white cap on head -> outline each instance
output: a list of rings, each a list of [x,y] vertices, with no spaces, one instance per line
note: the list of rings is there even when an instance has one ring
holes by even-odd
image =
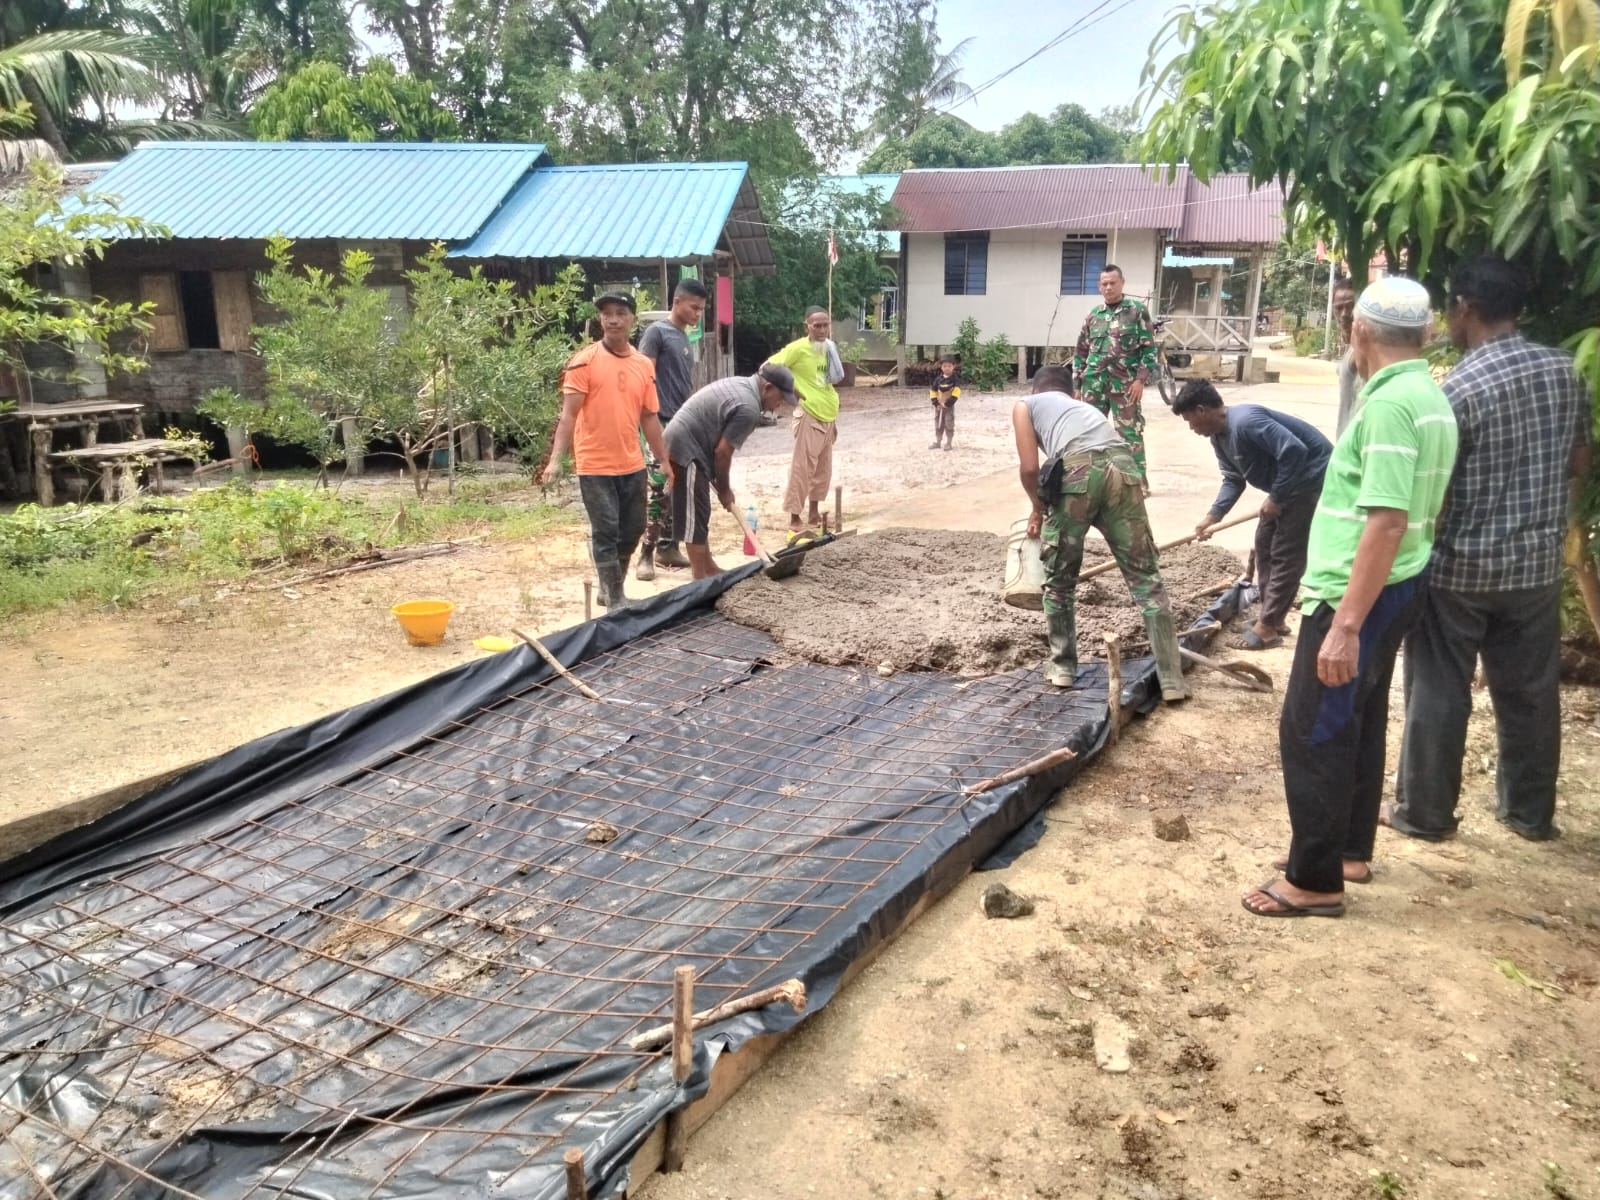
[[[1372,323],[1401,328],[1426,328],[1432,324],[1432,303],[1427,289],[1417,281],[1403,276],[1388,276],[1371,284],[1360,294],[1355,307],[1355,317]]]

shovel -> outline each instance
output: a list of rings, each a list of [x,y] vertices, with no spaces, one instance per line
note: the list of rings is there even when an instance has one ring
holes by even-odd
[[[1228,676],[1257,692],[1271,692],[1274,688],[1274,682],[1270,674],[1258,667],[1242,663],[1226,663],[1206,657],[1180,646],[1180,655],[1186,660]]]
[[[805,548],[789,548],[780,557],[775,557],[767,552],[761,544],[754,527],[744,516],[729,508],[729,513],[739,520],[749,541],[764,564],[763,573],[766,577],[775,581],[789,578],[797,573],[805,558]]]
[[[1108,572],[1118,568],[1118,564],[1114,558],[1112,560],[1082,571],[1078,577],[1080,582]],[[1260,513],[1251,513],[1212,526],[1208,533],[1213,533],[1258,519]],[[1157,551],[1162,552],[1192,543],[1198,538],[1196,533],[1191,534],[1157,546]]]

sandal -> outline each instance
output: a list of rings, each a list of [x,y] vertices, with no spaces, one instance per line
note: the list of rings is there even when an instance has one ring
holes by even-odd
[[[1237,650],[1256,651],[1276,648],[1282,645],[1284,639],[1280,633],[1269,640],[1264,640],[1257,634],[1253,628],[1247,628],[1243,633],[1229,640],[1227,644],[1228,648]]]
[[[1276,891],[1270,882],[1258,887],[1241,899],[1241,904],[1248,913],[1255,916],[1269,918],[1323,917],[1334,918],[1342,917],[1345,913],[1345,904],[1341,901],[1335,904],[1313,905],[1297,905]],[[1281,907],[1273,912],[1252,907],[1248,902],[1249,897],[1256,894],[1264,895]]]
[[[1363,864],[1366,868],[1365,873],[1358,878],[1345,877],[1344,882],[1363,885],[1371,883],[1374,878],[1374,872],[1370,864]],[[1288,858],[1285,856],[1275,860],[1270,864],[1273,868],[1281,873],[1288,868]],[[1344,860],[1348,861],[1359,861],[1357,860]]]

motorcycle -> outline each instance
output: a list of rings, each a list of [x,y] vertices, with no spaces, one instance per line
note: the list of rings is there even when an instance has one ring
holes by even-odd
[[[1165,404],[1170,409],[1176,401],[1179,389],[1172,372],[1173,366],[1186,367],[1190,365],[1191,356],[1183,353],[1168,354],[1162,340],[1167,323],[1163,318],[1153,322],[1153,333],[1155,338],[1157,365],[1153,380]]]

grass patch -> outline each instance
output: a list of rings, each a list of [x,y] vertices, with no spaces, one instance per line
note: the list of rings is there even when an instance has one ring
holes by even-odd
[[[254,487],[241,481],[202,490],[180,499],[147,497],[137,504],[43,509],[29,504],[0,519],[0,617],[77,604],[120,606],[198,583],[227,581],[288,566],[300,570],[335,564],[372,546],[386,548],[486,534],[491,541],[519,539],[577,523],[579,511],[545,504],[523,478],[462,480],[453,499],[441,495],[422,501],[399,489],[335,492],[289,481]]]

